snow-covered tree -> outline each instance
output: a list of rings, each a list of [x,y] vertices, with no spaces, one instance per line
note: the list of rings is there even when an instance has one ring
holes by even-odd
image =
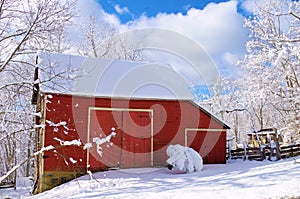
[[[293,132],[294,138],[299,140],[300,109],[299,105],[300,99],[300,84],[299,80],[300,70],[299,66],[300,60],[300,4],[297,0],[292,2],[285,0],[269,0],[264,4],[258,5],[252,16],[245,20],[245,26],[250,30],[251,34],[249,42],[247,42],[247,54],[244,60],[241,64],[245,74],[241,84],[241,98],[246,99],[248,107],[251,108],[257,122],[257,128],[276,127],[280,129],[288,129]]]
[[[62,52],[67,48],[63,41],[66,26],[70,25],[70,20],[73,16],[74,2],[66,0],[62,1],[54,0],[32,0],[28,1],[20,0],[0,0],[0,102],[0,165],[0,175],[6,173],[15,166],[19,159],[24,159],[24,157],[29,157],[33,153],[34,131],[33,125],[35,114],[34,108],[31,104],[32,91],[34,82],[33,78],[36,65],[36,53],[40,50],[56,52]],[[30,163],[29,160],[27,166],[21,169],[21,175],[30,175]]]
[[[89,23],[81,24],[82,33],[81,40],[78,44],[77,51],[80,55],[84,56],[88,56],[102,58],[110,58],[117,59],[134,61],[135,60],[142,60],[141,50],[142,41],[137,38],[132,38],[132,34],[122,33],[116,28],[114,24],[110,24],[106,22],[101,21],[95,16],[90,16]]]
[[[238,91],[236,88],[235,79],[231,77],[220,76],[216,81],[206,86],[209,92],[209,93],[204,94],[208,96],[203,96],[203,92],[203,88],[196,86],[192,86],[191,88],[196,98],[195,101],[221,119],[230,125],[231,129],[229,137],[235,137],[235,141],[240,142],[240,132],[243,131],[251,126],[251,122],[246,127],[241,125],[245,120],[249,121],[249,114],[244,115],[243,113],[247,111],[244,106],[239,100],[237,96]]]

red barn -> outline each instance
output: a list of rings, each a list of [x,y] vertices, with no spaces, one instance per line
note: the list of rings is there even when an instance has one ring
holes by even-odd
[[[93,171],[100,171],[119,168],[154,167],[166,167],[166,149],[169,144],[179,144],[191,147],[199,152],[206,164],[213,164],[226,163],[226,130],[230,128],[224,123],[204,109],[190,100],[184,99],[174,99],[144,98],[106,97],[76,94],[69,94],[41,92],[37,101],[37,110],[41,116],[37,120],[37,150],[52,145],[54,149],[39,155],[36,159],[36,173],[37,187],[36,192],[40,192],[53,187],[83,174],[88,170]],[[102,142],[111,137],[110,142]]]

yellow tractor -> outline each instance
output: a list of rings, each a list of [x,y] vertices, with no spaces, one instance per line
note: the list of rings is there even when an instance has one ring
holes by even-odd
[[[248,147],[251,148],[259,148],[261,152],[262,157],[265,158],[268,156],[268,160],[272,161],[281,159],[280,150],[280,146],[283,142],[283,140],[282,136],[277,133],[277,129],[275,128],[269,128],[267,129],[262,129],[258,131],[255,131],[252,133],[247,134],[248,138]]]

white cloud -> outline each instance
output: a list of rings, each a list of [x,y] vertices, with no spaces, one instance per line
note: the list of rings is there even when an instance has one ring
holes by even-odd
[[[117,27],[120,26],[121,21],[120,23],[119,17],[113,14],[110,14],[104,11],[101,5],[94,0],[78,0],[77,3],[77,12],[74,18],[72,19],[73,25],[67,30],[70,41],[76,45],[80,45],[78,43],[82,38],[84,34],[84,30],[83,29],[87,26],[90,21],[91,17],[95,17],[95,19],[99,24],[103,23],[112,24]],[[71,47],[72,48],[66,52],[72,54],[73,54],[77,53],[76,49]]]
[[[75,17],[75,22],[78,27],[78,23],[82,23],[83,24],[88,22],[91,16],[95,16],[98,21],[104,23],[102,22],[113,24],[117,26],[119,26],[120,22],[119,17],[113,14],[110,14],[104,11],[101,5],[94,0],[79,0],[77,1],[78,13],[76,19]]]
[[[261,1],[266,1],[264,0],[259,0],[260,2],[259,2],[256,0],[246,0],[244,1],[240,0],[241,2],[241,6],[243,9],[249,13],[253,13],[254,9],[258,6],[256,5],[260,5],[258,4],[263,2]]]
[[[119,3],[118,5],[117,3],[114,7],[115,11],[119,14],[123,14],[130,13],[128,7],[120,7]]]
[[[243,27],[243,17],[237,13],[237,2],[235,1],[226,2],[217,4],[212,3],[208,5],[202,10],[192,8],[187,12],[187,16],[180,13],[176,14],[159,14],[153,18],[142,17],[139,19],[131,23],[130,29],[150,27],[163,28],[179,32],[193,39],[205,48],[212,56],[221,53],[225,51],[238,52],[242,50],[245,41],[248,37],[247,32]]]
[[[243,27],[244,19],[237,11],[237,1],[235,0],[230,1],[217,4],[213,3],[209,4],[203,9],[190,8],[185,16],[181,13],[173,14],[160,13],[153,17],[149,18],[144,15],[137,19],[122,25],[117,15],[110,14],[105,12],[100,5],[93,0],[79,0],[81,8],[80,14],[86,16],[90,14],[97,14],[99,18],[108,23],[112,23],[123,32],[135,30],[143,28],[154,28],[170,30],[189,38],[203,48],[213,60],[217,64],[229,65],[242,54],[244,54],[245,48],[245,43],[248,39],[248,31]],[[179,41],[174,40],[170,37],[164,35],[164,40],[163,44],[168,48],[168,43],[177,43],[176,49],[179,45],[180,47],[177,52],[184,52],[185,55],[190,54],[188,57],[201,64],[200,56],[193,53],[189,45],[184,43],[180,44]],[[155,60],[168,62],[179,71],[186,73],[185,76],[192,76],[193,70],[188,70],[182,66],[184,61],[178,61],[181,66],[175,66],[177,61],[176,59],[171,60],[172,56],[166,58],[165,53],[161,53],[162,56],[158,56],[159,53],[154,53],[152,57]],[[116,5],[115,8],[118,13],[121,14],[129,11],[127,7],[120,7],[120,5]],[[150,34],[145,42],[158,44],[156,43],[160,40],[154,41]],[[208,63],[203,62],[202,65],[206,65]],[[194,58],[198,56],[198,61]],[[251,7],[249,3],[249,9]]]
[[[150,18],[144,16],[123,26],[123,30],[132,30],[142,28],[150,28],[148,27],[172,30],[189,38],[200,45],[205,50],[215,63],[223,65],[222,68],[227,65],[231,68],[233,63],[232,61],[245,52],[245,43],[248,39],[248,31],[243,27],[244,19],[237,11],[237,1],[230,1],[218,4],[212,3],[208,4],[203,10],[193,8],[189,9],[185,16],[181,13],[175,14],[171,14],[161,13],[154,17]],[[181,44],[181,51],[187,53],[192,53],[189,45]],[[192,76],[193,71],[186,70],[184,67],[175,67],[180,71],[184,71],[189,74],[186,76]],[[158,60],[167,60],[171,62],[164,54],[162,57],[152,56]],[[165,39],[171,43],[176,42],[180,42],[167,37]],[[198,62],[202,62],[198,58]]]
[[[90,18],[90,16],[100,16],[100,17],[106,14],[101,5],[94,0],[79,0],[77,1],[77,5],[78,11],[77,16],[75,20],[77,21],[80,20],[81,22],[85,22],[86,20]]]

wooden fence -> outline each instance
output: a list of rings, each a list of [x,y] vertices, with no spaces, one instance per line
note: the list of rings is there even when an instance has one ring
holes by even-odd
[[[257,160],[261,161],[270,157],[270,147],[266,147],[261,150],[258,148],[244,147],[246,148],[240,148],[233,150],[227,150],[227,159],[234,159],[253,160]],[[283,158],[287,158],[296,156],[300,155],[300,144],[296,144],[298,145],[281,146],[280,149],[280,157]]]

